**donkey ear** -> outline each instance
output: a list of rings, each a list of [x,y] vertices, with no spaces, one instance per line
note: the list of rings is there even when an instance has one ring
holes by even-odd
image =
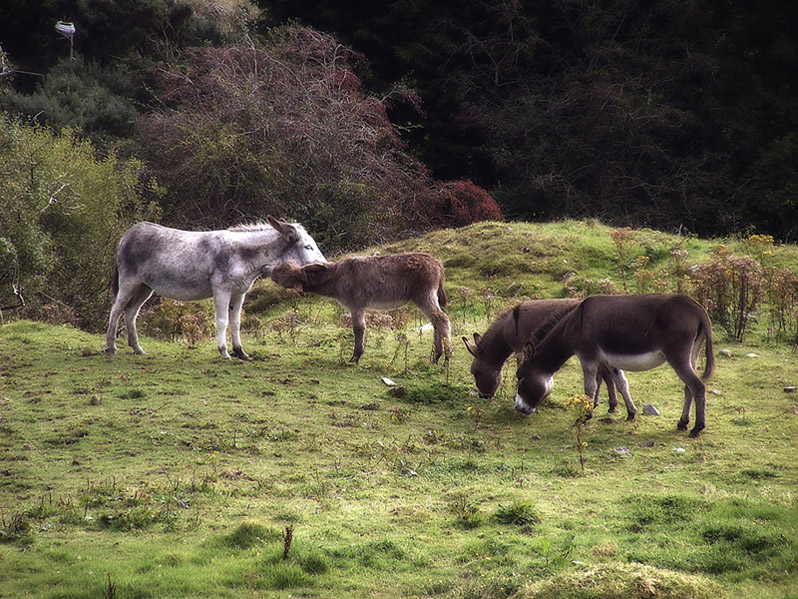
[[[313,263],[303,267],[304,272],[310,274],[317,274],[326,271],[329,267],[329,265],[324,263]]]
[[[523,353],[524,357],[524,361],[531,361],[534,359],[535,349],[533,344],[529,341],[527,341],[524,347]]]
[[[279,220],[269,215],[267,217],[267,221],[283,238],[287,243],[291,244],[298,241],[299,237],[294,227],[290,224]]]
[[[515,335],[518,336],[519,328],[519,323],[521,308],[521,304],[517,304],[513,309],[513,316],[515,332]]]
[[[302,282],[301,281],[297,281],[294,285],[293,290],[301,294],[304,293],[304,287]]]
[[[470,343],[467,337],[463,336],[462,339],[468,351],[472,356],[476,357],[479,352],[479,347]]]

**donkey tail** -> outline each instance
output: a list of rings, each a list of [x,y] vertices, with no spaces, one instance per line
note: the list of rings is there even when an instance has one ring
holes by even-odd
[[[445,308],[448,302],[448,298],[445,291],[444,287],[445,277],[442,275],[440,278],[437,292],[438,298],[439,303],[442,308]]]
[[[702,321],[702,326],[704,330],[706,360],[705,369],[703,375],[701,376],[702,380],[709,380],[714,371],[715,365],[715,359],[713,345],[713,340],[711,322],[705,311]]]
[[[115,268],[111,283],[111,288],[114,299],[118,295],[119,289],[119,270],[118,265]]]

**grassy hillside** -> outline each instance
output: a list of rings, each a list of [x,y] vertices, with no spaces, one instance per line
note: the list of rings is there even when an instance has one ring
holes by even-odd
[[[253,362],[220,361],[212,338],[191,330],[165,332],[186,308],[167,303],[148,312],[143,357],[122,346],[113,359],[103,355],[103,338],[63,326],[22,321],[0,325],[0,597],[175,597],[315,597],[602,598],[795,597],[798,538],[796,439],[798,435],[798,397],[784,390],[798,381],[793,345],[768,337],[765,310],[741,344],[716,327],[716,350],[727,349],[709,386],[707,429],[697,441],[676,430],[682,402],[681,383],[668,367],[628,376],[637,407],[653,402],[662,414],[627,423],[624,411],[608,416],[605,403],[583,429],[583,472],[568,398],[581,391],[580,370],[573,360],[558,374],[554,391],[534,417],[522,417],[513,408],[514,365],[505,367],[505,385],[492,401],[476,397],[461,336],[483,331],[499,310],[523,297],[562,297],[570,292],[624,287],[613,231],[596,223],[566,222],[548,225],[484,223],[368,251],[428,250],[445,261],[455,350],[449,369],[428,363],[432,340],[415,310],[406,309],[371,324],[360,366],[349,365],[353,339],[339,308],[322,298],[296,298],[262,281],[246,303],[248,332],[243,340]],[[690,264],[707,262],[716,243],[639,230],[628,245],[628,264],[642,254],[660,284],[676,285],[680,267],[671,250],[686,250]],[[797,248],[783,246],[759,257],[781,266],[798,264]],[[749,242],[724,242],[738,255],[757,251]],[[626,269],[627,286],[634,291],[634,272]],[[403,389],[387,387],[386,376]]]

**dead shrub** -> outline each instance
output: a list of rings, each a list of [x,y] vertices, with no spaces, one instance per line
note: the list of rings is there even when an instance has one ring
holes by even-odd
[[[142,329],[147,335],[171,341],[176,341],[182,339],[192,346],[208,337],[212,328],[212,318],[208,311],[206,303],[193,302],[188,304],[180,301],[162,298],[159,302],[142,311],[141,320]]]
[[[798,338],[798,274],[786,268],[767,267],[763,269],[764,275],[764,293],[768,308],[768,334],[772,337],[779,339],[787,339],[792,340]]]
[[[697,300],[704,305],[713,321],[723,326],[731,337],[738,341],[742,341],[754,311],[763,297],[763,279],[762,270],[758,262],[750,257],[736,257],[721,244],[712,251],[712,260],[707,264],[698,266],[691,271],[691,280],[693,293]]]

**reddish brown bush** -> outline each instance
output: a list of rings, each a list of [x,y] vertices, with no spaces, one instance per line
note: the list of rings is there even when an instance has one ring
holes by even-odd
[[[440,182],[432,188],[417,204],[418,215],[426,221],[433,228],[462,226],[475,222],[487,220],[503,220],[502,211],[495,199],[484,189],[467,180]]]
[[[165,108],[139,121],[136,153],[145,159],[157,181],[165,188],[165,219],[173,224],[211,227],[272,213],[301,220],[325,247],[355,247],[408,233],[408,224],[417,225],[411,199],[425,195],[433,184],[425,168],[407,153],[403,143],[386,114],[386,98],[378,98],[365,92],[352,67],[360,58],[330,36],[308,28],[293,26],[275,30],[265,46],[252,41],[222,48],[206,48],[189,55],[183,68],[161,74],[159,92]],[[418,101],[411,91],[402,89],[390,97]]]

